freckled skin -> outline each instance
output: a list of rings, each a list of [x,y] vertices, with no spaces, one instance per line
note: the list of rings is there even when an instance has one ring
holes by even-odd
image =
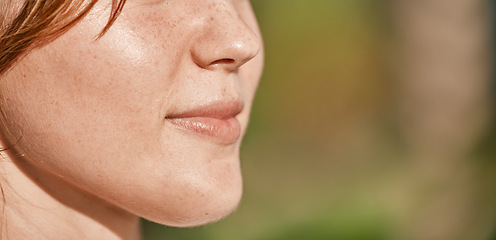
[[[40,179],[57,176],[78,191],[84,191],[133,214],[164,224],[175,226],[192,226],[214,221],[230,213],[240,201],[242,181],[239,166],[239,151],[241,138],[234,144],[220,145],[207,138],[181,131],[163,119],[168,114],[222,100],[242,99],[245,108],[236,117],[242,128],[242,136],[247,126],[252,101],[262,71],[263,57],[260,33],[248,0],[180,0],[151,2],[134,0],[128,0],[119,18],[102,38],[94,40],[108,19],[110,1],[100,1],[87,17],[61,37],[41,48],[31,52],[0,80],[1,108],[5,116],[2,134],[8,143],[22,137],[15,148]]]

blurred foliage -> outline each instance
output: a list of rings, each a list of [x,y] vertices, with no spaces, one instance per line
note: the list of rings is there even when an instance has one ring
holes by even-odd
[[[242,150],[242,164],[245,182],[244,197],[238,210],[229,217],[218,223],[191,229],[170,228],[144,221],[145,240],[165,239],[176,240],[190,239],[201,240],[300,240],[304,239],[317,240],[377,240],[396,239],[399,219],[408,213],[404,206],[404,198],[398,196],[404,187],[399,183],[411,176],[403,170],[405,163],[394,117],[394,85],[392,78],[394,64],[390,55],[394,48],[389,17],[388,1],[329,0],[252,0],[264,36],[266,56],[265,70],[255,102],[250,125]],[[495,157],[494,138],[489,137],[481,146],[489,156]]]
[[[291,0],[281,1],[252,1],[259,13],[266,49],[266,69],[255,106],[251,127],[266,131],[276,131],[314,139],[316,135],[326,137],[344,124],[357,120],[364,111],[372,111],[383,106],[380,102],[387,99],[387,79],[384,72],[386,65],[384,60],[387,53],[387,44],[384,40],[386,30],[383,25],[381,4],[370,1],[329,1],[321,0],[303,1]],[[304,121],[300,118],[304,116]]]

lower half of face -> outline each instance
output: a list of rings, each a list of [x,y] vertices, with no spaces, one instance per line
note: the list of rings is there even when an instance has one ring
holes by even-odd
[[[130,7],[126,8],[107,34],[100,39],[94,40],[108,17],[108,5],[100,2],[90,14],[71,30],[56,40],[28,54],[3,77],[0,86],[2,119],[4,124],[2,134],[7,144],[16,142],[15,150],[25,157],[13,161],[24,161],[45,174],[56,176],[77,188],[97,196],[129,212],[166,225],[189,226],[202,224],[219,219],[232,211],[240,200],[242,184],[239,160],[239,149],[248,121],[251,104],[263,65],[259,31],[248,1],[223,1],[219,0],[201,1],[174,1],[170,3],[136,4],[128,0]]]

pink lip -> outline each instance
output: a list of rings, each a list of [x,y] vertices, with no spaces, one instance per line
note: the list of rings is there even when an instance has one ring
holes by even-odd
[[[239,139],[241,130],[240,122],[234,117],[242,111],[243,107],[243,103],[239,101],[240,102],[220,102],[188,110],[178,113],[171,114],[165,117],[169,122],[183,129],[208,138],[212,139],[216,142],[225,145],[229,145],[235,143]]]

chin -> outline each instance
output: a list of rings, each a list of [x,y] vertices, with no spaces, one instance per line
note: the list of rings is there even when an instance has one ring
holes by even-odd
[[[216,222],[224,218],[234,211],[237,207],[240,201],[240,197],[236,198],[231,201],[224,202],[224,205],[215,207],[216,208],[200,207],[195,209],[191,209],[182,217],[178,215],[174,219],[170,219],[167,221],[157,223],[173,227],[193,227],[200,226]]]
[[[215,181],[204,181],[207,183],[197,184],[189,184],[183,185],[181,194],[173,196],[168,194],[161,199],[157,199],[159,204],[153,209],[147,209],[147,214],[137,214],[150,221],[173,227],[192,227],[204,225],[218,221],[227,216],[235,210],[239,204],[242,196],[242,182],[241,173],[234,177],[230,177],[228,181],[222,181],[222,183]]]
[[[222,196],[221,198],[217,197],[209,199],[204,199],[208,196],[201,197],[200,199],[194,199],[184,200],[189,203],[174,209],[167,208],[161,215],[156,215],[159,211],[156,212],[150,216],[144,216],[144,219],[164,225],[174,227],[194,227],[216,222],[224,218],[234,211],[239,204],[241,197],[241,189],[235,193],[224,194],[230,196]]]

